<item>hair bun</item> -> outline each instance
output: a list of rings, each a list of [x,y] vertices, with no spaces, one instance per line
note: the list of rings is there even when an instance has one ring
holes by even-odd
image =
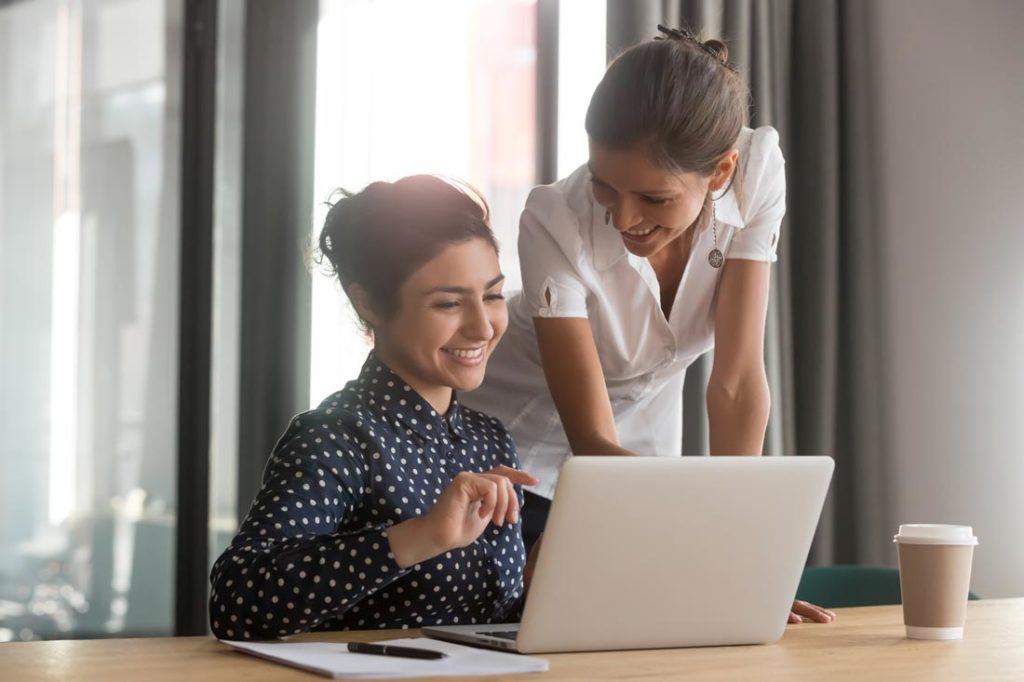
[[[716,57],[721,63],[728,65],[728,48],[722,41],[715,39],[709,39],[701,43],[701,46],[710,54]]]

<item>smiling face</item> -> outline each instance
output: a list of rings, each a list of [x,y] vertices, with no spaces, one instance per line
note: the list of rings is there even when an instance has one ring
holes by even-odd
[[[726,156],[711,176],[663,169],[651,162],[647,153],[638,149],[612,150],[591,140],[589,166],[595,200],[611,213],[611,226],[620,233],[627,250],[640,257],[651,257],[686,233],[699,217],[708,192],[720,188],[735,166],[735,152]]]
[[[451,390],[468,391],[482,384],[488,359],[507,327],[508,319],[506,304],[502,292],[503,279],[496,250],[482,238],[448,245],[435,257],[416,270],[402,285],[398,293],[398,308],[392,316],[372,321],[376,351],[379,357],[440,413],[446,412],[451,399]]]

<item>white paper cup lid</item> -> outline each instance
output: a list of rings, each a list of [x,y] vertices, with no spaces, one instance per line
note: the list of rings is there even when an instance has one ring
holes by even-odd
[[[901,524],[898,533],[893,537],[894,542],[899,542],[915,544],[943,544],[974,545],[978,544],[977,538],[973,533],[972,526],[960,525],[934,524]]]

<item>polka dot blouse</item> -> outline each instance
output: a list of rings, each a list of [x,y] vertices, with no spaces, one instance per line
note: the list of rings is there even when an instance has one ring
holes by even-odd
[[[520,524],[490,525],[474,543],[404,569],[395,562],[386,533],[391,525],[427,513],[460,471],[484,472],[500,465],[520,468],[510,435],[499,421],[459,405],[455,395],[448,413],[442,416],[371,353],[357,379],[325,400],[317,409],[298,415],[276,445],[264,472],[263,485],[234,539],[213,566],[209,609],[213,635],[226,639],[274,638],[310,630],[420,627],[425,625],[506,622],[518,619],[525,554]]]

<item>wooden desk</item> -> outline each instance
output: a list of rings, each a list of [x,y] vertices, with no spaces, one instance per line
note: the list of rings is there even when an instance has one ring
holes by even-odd
[[[523,680],[619,680],[637,678],[648,680],[704,679],[709,680],[887,680],[1024,680],[1024,599],[974,601],[969,604],[965,640],[947,642],[906,640],[899,606],[840,609],[837,623],[790,625],[779,643],[755,646],[547,655],[552,667],[549,673],[514,676]],[[325,678],[271,663],[232,650],[215,640],[201,637],[28,642],[0,644],[0,680],[22,682],[30,680],[141,680],[145,682],[216,680],[316,680]],[[411,634],[407,632],[382,631],[361,633],[321,633],[297,636],[292,641],[369,641]],[[488,677],[481,680],[513,679]]]

